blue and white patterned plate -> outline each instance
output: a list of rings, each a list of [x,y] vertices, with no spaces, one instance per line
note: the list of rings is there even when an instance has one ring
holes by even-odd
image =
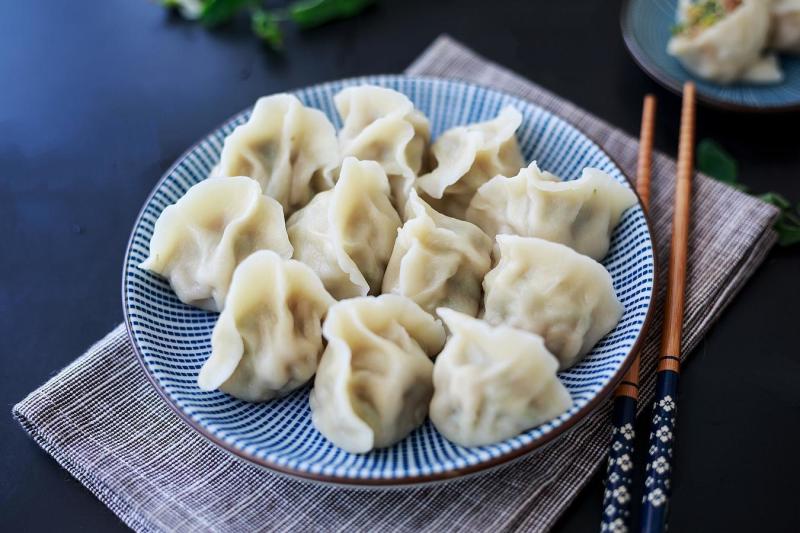
[[[280,399],[264,403],[246,403],[220,392],[203,392],[195,385],[198,372],[210,353],[210,337],[218,315],[181,304],[166,281],[136,266],[145,259],[156,219],[165,207],[177,201],[191,186],[205,178],[219,156],[225,136],[246,120],[250,111],[244,111],[195,145],[168,171],[150,195],[133,229],[123,271],[123,308],[131,340],[151,381],[170,406],[193,428],[228,451],[273,470],[315,480],[358,485],[398,485],[448,479],[504,463],[540,447],[580,421],[612,390],[627,368],[637,345],[642,341],[652,307],[654,259],[650,230],[642,208],[637,205],[626,212],[614,233],[605,264],[613,277],[615,289],[626,310],[620,322],[580,364],[560,375],[575,401],[571,410],[556,419],[496,445],[466,448],[449,443],[427,422],[396,446],[361,455],[347,453],[334,446],[312,426],[308,398],[309,386]],[[566,177],[577,177],[585,166],[599,167],[627,186],[631,186],[610,157],[574,127],[534,105],[502,93],[458,81],[396,76],[379,76],[327,83],[294,92],[305,104],[323,111],[340,128],[332,97],[344,87],[367,83],[382,85],[405,93],[430,118],[434,137],[451,126],[493,118],[504,105],[514,105],[524,115],[518,136],[526,160],[537,160],[542,168]]]
[[[800,55],[780,55],[780,63],[786,79],[778,84],[765,85],[741,83],[722,85],[698,79],[685,69],[678,60],[667,53],[666,48],[671,35],[670,28],[674,25],[678,0],[626,0],[622,7],[621,20],[623,38],[632,56],[642,69],[657,82],[680,95],[684,81],[695,80],[698,99],[717,107],[740,111],[782,111],[800,109]]]

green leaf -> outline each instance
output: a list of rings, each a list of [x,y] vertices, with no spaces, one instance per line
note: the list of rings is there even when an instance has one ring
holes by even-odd
[[[708,139],[704,139],[698,144],[696,152],[698,170],[743,192],[747,192],[747,186],[738,182],[737,162],[715,141]],[[780,214],[775,223],[774,228],[778,234],[778,242],[782,247],[800,243],[800,204],[794,208],[790,201],[781,194],[774,192],[768,192],[757,196],[763,201],[780,208]]]
[[[795,209],[792,205],[785,197],[777,193],[769,192],[758,196],[761,200],[776,206],[781,210],[781,212],[774,226],[778,234],[778,241],[781,246],[788,246],[800,242],[800,204]]]
[[[738,183],[738,166],[734,158],[717,143],[709,139],[704,139],[698,143],[696,153],[697,169],[706,174],[720,181],[730,184],[734,184]]]
[[[201,22],[209,27],[213,27],[221,25],[228,22],[242,10],[246,7],[254,3],[254,0],[203,0],[203,6],[200,17]]]
[[[277,14],[272,13],[261,9],[256,9],[251,16],[251,26],[254,33],[267,44],[274,49],[281,49],[283,46],[283,35],[280,26],[281,17]]]
[[[789,223],[779,219],[774,228],[778,234],[778,243],[782,246],[789,246],[795,244],[800,243],[800,225]]]
[[[244,10],[250,12],[252,30],[261,39],[273,48],[281,48],[283,44],[283,37],[280,22],[290,19],[303,28],[310,28],[321,25],[333,20],[355,16],[376,0],[297,0],[286,8],[266,10],[262,8],[264,0],[156,0],[166,7],[172,9],[178,9],[185,18],[198,19],[207,27],[215,27],[229,22]]]
[[[784,210],[791,208],[791,203],[783,196],[777,193],[773,192],[769,192],[761,195],[759,197],[763,202],[769,203],[778,207]]]
[[[293,21],[297,23],[301,28],[310,28],[322,25],[333,20],[351,17],[356,15],[375,2],[375,0],[300,0],[289,6],[289,14]]]

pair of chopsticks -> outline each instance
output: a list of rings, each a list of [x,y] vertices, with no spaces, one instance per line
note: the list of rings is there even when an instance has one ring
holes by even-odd
[[[670,488],[680,356],[687,265],[691,186],[694,156],[695,120],[695,85],[688,81],[684,86],[681,119],[675,200],[664,326],[656,379],[656,391],[649,440],[645,485],[640,516],[640,532],[663,532],[666,527]],[[615,394],[612,418],[612,436],[609,450],[601,531],[630,531],[632,498],[634,443],[634,427],[638,396],[640,358],[638,354]],[[645,209],[649,209],[651,167],[656,103],[654,96],[649,95],[644,98],[636,188]]]

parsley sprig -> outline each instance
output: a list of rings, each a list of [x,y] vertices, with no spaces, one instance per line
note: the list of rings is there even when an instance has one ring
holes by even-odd
[[[747,187],[738,180],[738,166],[736,160],[715,141],[708,139],[704,139],[698,143],[696,154],[697,161],[696,165],[698,170],[743,192],[749,192]],[[778,232],[778,241],[781,246],[787,246],[800,243],[800,204],[793,206],[789,200],[779,193],[769,192],[758,195],[758,198],[779,208],[780,214],[773,228]]]
[[[166,8],[178,10],[184,18],[198,21],[209,27],[216,27],[228,23],[240,13],[245,12],[249,14],[252,32],[273,49],[283,48],[283,39],[282,24],[291,21],[303,29],[313,28],[335,20],[356,16],[376,0],[297,0],[282,8],[265,8],[263,0],[159,0]]]

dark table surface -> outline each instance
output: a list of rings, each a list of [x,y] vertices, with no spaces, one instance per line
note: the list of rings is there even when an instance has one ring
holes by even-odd
[[[28,438],[10,417],[10,407],[121,321],[120,276],[124,250],[134,218],[157,179],[186,148],[230,115],[252,104],[257,97],[318,82],[362,74],[400,72],[443,31],[632,134],[638,133],[641,96],[652,91],[659,97],[657,148],[674,155],[677,137],[679,101],[640,72],[625,51],[618,26],[620,2],[574,1],[386,1],[359,17],[300,34],[289,31],[284,55],[271,54],[252,38],[245,24],[212,33],[164,13],[156,4],[141,0],[105,0],[93,2],[7,2],[0,17],[0,342],[0,400],[5,407],[0,445],[0,513],[5,531],[121,530],[126,526]],[[800,291],[800,248],[775,249],[693,355],[681,384],[679,432],[671,523],[674,531],[796,530],[800,517],[797,495],[800,490],[800,354],[797,346]],[[738,159],[743,181],[755,191],[775,190],[800,201],[800,115],[751,116],[699,109],[697,136],[717,139]],[[601,480],[596,475],[556,527],[563,532],[595,529],[601,512]]]

